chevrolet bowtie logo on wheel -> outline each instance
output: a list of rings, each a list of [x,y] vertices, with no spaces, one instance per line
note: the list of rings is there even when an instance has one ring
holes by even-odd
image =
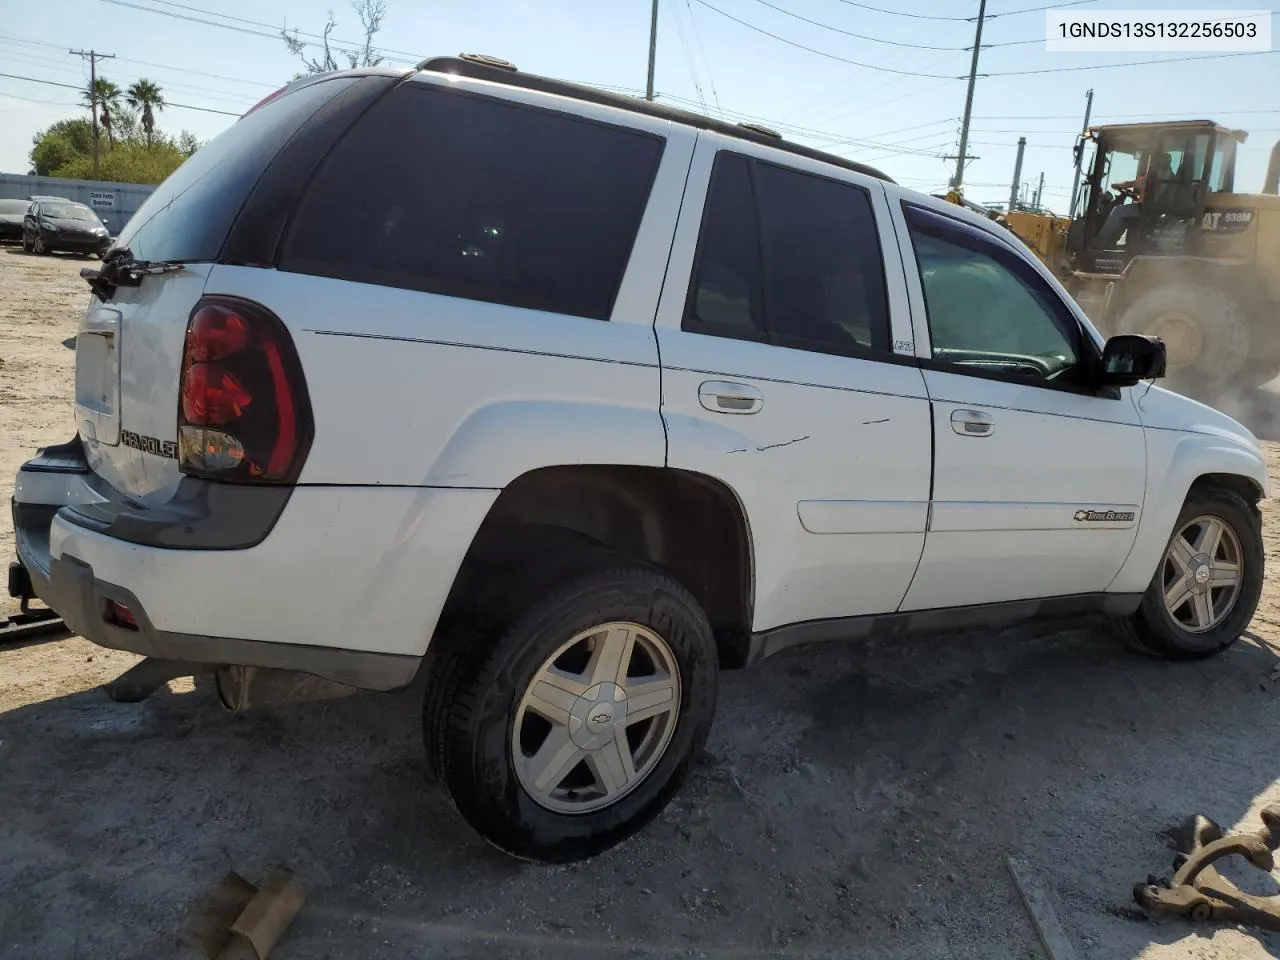
[[[1075,521],[1080,522],[1130,522],[1135,518],[1135,513],[1130,511],[1119,511],[1105,510],[1101,511],[1087,510],[1077,510],[1074,516]]]

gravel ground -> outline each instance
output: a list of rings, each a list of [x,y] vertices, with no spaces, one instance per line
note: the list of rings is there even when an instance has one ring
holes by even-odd
[[[296,869],[310,899],[273,958],[669,957],[1034,958],[1043,954],[1004,864],[1020,857],[1049,896],[1080,958],[1256,958],[1280,955],[1280,936],[1143,918],[1131,902],[1130,887],[1149,873],[1170,873],[1169,829],[1193,810],[1231,827],[1255,829],[1260,806],[1280,800],[1280,684],[1267,681],[1280,662],[1280,591],[1273,576],[1247,639],[1212,662],[1172,666],[1131,655],[1098,624],[793,650],[744,673],[726,675],[708,754],[680,798],[642,835],[590,863],[551,868],[510,862],[473,838],[425,771],[418,729],[421,689],[227,715],[205,682],[177,681],[142,705],[113,705],[97,687],[135,660],[75,638],[0,651],[0,958],[183,957],[175,936],[187,906],[230,868],[255,879],[276,863]],[[38,258],[0,249],[0,474],[8,477],[35,446],[69,437],[73,352],[63,346],[88,298],[76,258]],[[1276,564],[1280,519],[1275,501],[1264,504],[1268,559]],[[0,554],[13,550],[7,516],[0,523]],[[1268,445],[1274,473],[1280,474],[1280,446]]]

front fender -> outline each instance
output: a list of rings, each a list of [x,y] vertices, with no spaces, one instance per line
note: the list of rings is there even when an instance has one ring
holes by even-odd
[[[453,486],[503,488],[524,473],[546,466],[597,465],[665,466],[666,449],[665,432],[656,407],[643,408],[567,401],[519,401],[502,401],[478,408],[460,423],[441,450],[423,483],[428,486]]]
[[[1232,475],[1249,480],[1264,497],[1268,494],[1269,480],[1265,461],[1258,451],[1223,437],[1149,428],[1146,433],[1148,465],[1146,489],[1138,532],[1125,563],[1108,588],[1111,592],[1140,593],[1146,590],[1158,566],[1190,489],[1197,479],[1209,475]]]

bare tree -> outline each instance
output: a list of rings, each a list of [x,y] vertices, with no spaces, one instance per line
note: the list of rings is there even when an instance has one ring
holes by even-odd
[[[383,57],[375,55],[374,38],[381,28],[386,12],[386,0],[354,0],[352,6],[360,21],[364,39],[357,44],[336,40],[331,36],[337,24],[333,11],[329,10],[326,22],[320,34],[302,34],[298,28],[282,28],[280,35],[291,54],[299,58],[305,66],[307,74],[330,72],[344,68],[337,58],[341,57],[349,68],[378,66]],[[308,55],[307,48],[317,46],[321,49],[318,56]],[[303,36],[318,38],[314,40],[303,39]]]

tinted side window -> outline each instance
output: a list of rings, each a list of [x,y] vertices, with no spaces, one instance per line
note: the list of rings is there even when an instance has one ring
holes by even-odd
[[[862,188],[725,152],[717,157],[702,223],[696,264],[682,328],[690,332],[757,340],[803,349],[850,354],[889,349],[889,317],[883,264],[870,198]]]
[[[400,287],[586,317],[609,319],[663,149],[661,138],[540,109],[408,83],[381,100],[358,121],[317,172],[290,227],[279,267],[284,270]]]
[[[756,163],[756,179],[762,231],[762,247],[766,268],[766,328],[780,345],[802,347],[823,344],[839,347],[889,349],[888,303],[881,254],[870,198],[860,187],[764,163]]]
[[[714,168],[699,240],[699,250],[683,327],[691,332],[745,339],[761,340],[764,335],[762,277],[758,226],[749,163],[745,157],[722,153]]]
[[[908,206],[908,221],[925,297],[933,358],[983,371],[1015,375],[1039,381],[1070,379],[1070,372],[1078,368],[1082,347],[1079,327],[1056,294],[1015,252],[956,221]]]
[[[129,249],[138,259],[198,261],[216,260],[232,223],[251,190],[279,149],[309,116],[357,80],[351,77],[342,77],[308,84],[273,100],[240,119],[188,159],[150,195],[119,236],[114,246]]]

